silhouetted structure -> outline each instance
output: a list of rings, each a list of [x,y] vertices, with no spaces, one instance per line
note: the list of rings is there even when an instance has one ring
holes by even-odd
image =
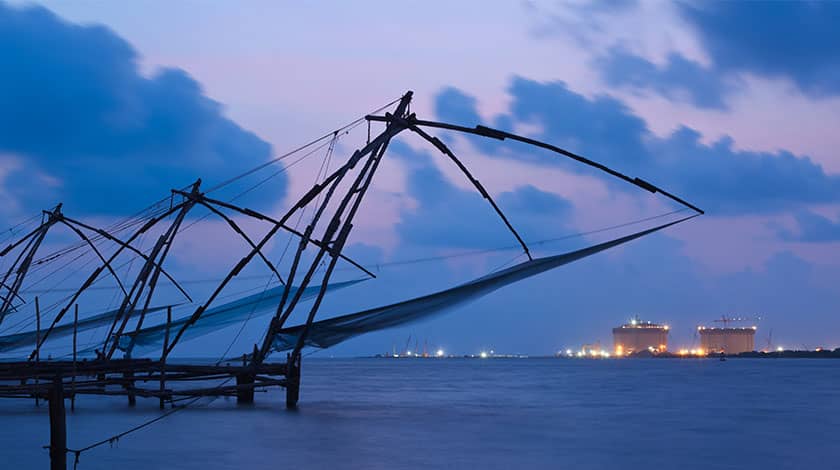
[[[5,362],[0,370],[0,397],[49,399],[52,439],[50,447],[54,468],[63,468],[65,453],[63,400],[78,395],[121,395],[133,406],[138,396],[158,399],[161,407],[180,398],[211,396],[236,396],[240,403],[252,403],[255,389],[286,387],[286,407],[294,409],[299,399],[302,350],[305,346],[326,347],[356,335],[414,321],[488,293],[503,286],[580,259],[703,214],[699,208],[639,178],[629,177],[593,161],[547,143],[479,125],[473,128],[417,119],[409,107],[413,95],[410,91],[389,105],[396,105],[393,111],[382,116],[370,115],[355,122],[383,123],[386,127],[310,189],[278,219],[228,201],[211,198],[198,181],[186,188],[178,189],[144,213],[116,226],[123,230],[131,229],[129,238],[121,239],[113,231],[97,228],[65,216],[60,205],[45,213],[39,226],[1,251],[0,258],[19,250],[0,283],[0,323],[25,303],[20,290],[31,267],[64,256],[78,248],[63,250],[45,260],[36,256],[48,231],[57,225],[70,229],[102,262],[71,295],[61,300],[42,326],[42,312],[36,297],[35,308],[36,330],[0,335],[0,351],[33,348],[25,361]],[[315,322],[316,317],[331,280],[338,261],[348,262],[371,278],[376,275],[343,254],[358,211],[392,139],[406,129],[432,145],[454,164],[489,204],[521,248],[527,261],[456,287],[409,300]],[[551,151],[604,172],[652,193],[659,193],[696,213],[662,225],[569,253],[537,259],[490,194],[444,142],[426,132],[430,127],[499,140],[510,140]],[[251,249],[227,274],[208,297],[197,303],[164,268],[170,251],[190,212],[200,206],[226,223]],[[214,331],[228,326],[265,299],[272,302],[274,313],[259,344],[240,356],[242,361],[221,360],[215,364],[175,364],[168,360],[176,345],[197,331]],[[228,284],[254,260],[268,269],[281,285],[260,294],[257,299],[247,297],[212,307]],[[78,318],[78,298],[98,281],[104,271],[118,283],[119,308],[95,315]],[[283,274],[262,250],[280,232],[287,232],[298,238],[290,268]],[[152,306],[160,280],[167,279],[180,292],[186,305],[196,305],[189,315],[172,319],[172,304]],[[103,328],[108,332],[95,347],[95,359],[78,361],[76,336],[80,330]],[[47,342],[73,334],[72,360],[43,360],[42,349]],[[142,265],[130,284],[121,279],[113,262],[123,253],[131,253]],[[260,239],[251,239],[229,214],[270,223],[270,228]],[[160,356],[156,359],[131,357],[138,345],[160,344]],[[313,299],[302,324],[286,327],[286,323],[305,299]],[[138,250],[135,242],[157,226],[158,232],[151,250]],[[306,228],[300,231],[286,224],[295,216],[301,220],[304,214],[310,215]],[[287,352],[284,362],[268,363],[271,352]],[[167,311],[166,321],[152,324],[151,313]],[[115,249],[107,258],[98,248],[107,242]],[[347,126],[331,134],[330,149]],[[223,380],[222,385],[206,386],[207,380]],[[233,178],[225,184],[252,173],[255,169]],[[67,314],[73,308],[75,314],[71,323]]]

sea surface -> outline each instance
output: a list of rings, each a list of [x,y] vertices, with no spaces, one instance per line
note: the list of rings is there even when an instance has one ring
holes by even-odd
[[[82,454],[78,469],[322,469],[341,468],[376,469],[781,469],[840,468],[840,361],[823,359],[660,359],[606,360],[535,359],[309,359],[305,359],[299,411],[285,411],[282,391],[257,394],[254,406],[238,406],[234,399],[207,400],[117,441]],[[36,408],[31,400],[0,400],[0,469],[48,468],[48,453],[41,447],[49,442],[47,406]],[[128,408],[124,398],[84,397],[78,399],[75,413],[68,412],[68,447],[82,447],[159,415],[157,400],[138,399],[138,407]]]

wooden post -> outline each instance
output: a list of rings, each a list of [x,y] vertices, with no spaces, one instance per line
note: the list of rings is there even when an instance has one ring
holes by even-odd
[[[125,385],[127,392],[128,400],[128,404],[132,407],[136,405],[136,394],[134,388],[134,373],[133,369],[128,371],[124,372],[123,377],[128,379]]]
[[[73,349],[73,360],[72,364],[73,374],[71,377],[71,412],[75,412],[75,393],[76,389],[75,386],[77,370],[77,337],[78,315],[79,311],[78,304],[75,304],[73,335],[72,341]]]
[[[166,368],[165,365],[166,357],[162,355],[161,360],[160,393],[159,402],[160,409],[164,409],[165,405],[165,372]],[[165,332],[163,351],[167,351],[170,335],[170,329],[172,318],[172,306],[167,306],[167,322]]]
[[[66,457],[66,420],[64,402],[63,380],[61,376],[57,375],[53,380],[49,393],[50,442],[49,452],[50,458],[50,470],[66,470],[67,466]]]
[[[254,374],[250,372],[236,374],[236,380],[237,386],[247,386],[249,387],[237,388],[237,404],[252,404],[254,401],[254,396],[255,394],[253,386],[255,379]]]
[[[287,355],[287,365],[286,378],[287,382],[286,389],[286,409],[296,409],[299,398],[300,388],[300,355],[296,354],[294,355]]]
[[[41,328],[40,315],[39,298],[37,295],[35,298],[36,324],[36,354],[35,359],[36,365],[36,369],[39,369],[40,361],[40,349],[41,337],[40,330]],[[39,395],[40,391],[38,374],[35,378],[35,401],[36,407],[39,407]]]

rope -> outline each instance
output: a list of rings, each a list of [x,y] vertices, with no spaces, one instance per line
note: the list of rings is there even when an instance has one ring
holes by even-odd
[[[347,129],[365,121],[368,114],[375,114],[387,108],[400,101],[401,97],[394,100],[359,118],[343,126],[293,150],[284,154],[274,158],[243,173],[233,177],[220,183],[206,191],[208,194],[215,191],[236,181],[274,164],[319,142],[343,132]]]
[[[201,399],[207,397],[199,396],[192,399],[185,404],[171,409],[159,416],[129,429],[82,448],[78,449],[65,448],[64,451],[74,455],[74,470],[77,469],[80,459],[82,453],[106,444],[113,444],[126,435],[133,433],[164,419],[179,411],[183,410],[197,402]],[[220,384],[217,388],[218,389],[224,386],[234,378],[230,377]],[[219,397],[211,397],[210,403]],[[45,449],[49,449],[51,446],[44,446]]]

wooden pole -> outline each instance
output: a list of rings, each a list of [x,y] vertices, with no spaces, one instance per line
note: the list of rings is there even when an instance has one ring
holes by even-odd
[[[253,404],[255,392],[253,386],[255,382],[255,375],[251,372],[244,372],[236,374],[237,394],[237,404]]]
[[[165,405],[165,376],[166,366],[165,368],[166,357],[162,354],[161,363],[160,394],[159,403],[160,409],[164,409]],[[167,306],[167,322],[165,332],[163,351],[167,351],[170,337],[170,330],[172,318],[172,306]]]
[[[300,392],[300,380],[301,376],[300,371],[300,355],[287,354],[287,367],[286,378],[287,382],[286,387],[286,408],[292,410],[297,408]]]
[[[39,298],[37,295],[35,298],[36,324],[36,355],[35,359],[36,363],[36,369],[38,369],[40,364],[40,344],[41,342],[40,337],[41,337],[40,330],[41,328],[40,315]],[[39,405],[39,394],[40,390],[39,383],[39,379],[36,374],[35,381],[36,388],[35,399],[35,403],[37,408]]]
[[[63,381],[61,375],[56,375],[50,388],[49,395],[50,439],[49,456],[50,454],[50,470],[66,470],[67,466],[66,457],[66,420],[64,404]]]
[[[77,330],[79,309],[78,308],[78,304],[75,304],[74,318],[73,337],[73,361],[72,365],[73,369],[73,374],[71,377],[71,412],[75,412],[75,395],[76,387],[75,387],[77,368]]]
[[[128,379],[125,384],[125,387],[127,391],[128,401],[128,405],[132,407],[136,406],[136,397],[134,377],[134,372],[133,367],[132,369],[123,373],[123,378]]]

